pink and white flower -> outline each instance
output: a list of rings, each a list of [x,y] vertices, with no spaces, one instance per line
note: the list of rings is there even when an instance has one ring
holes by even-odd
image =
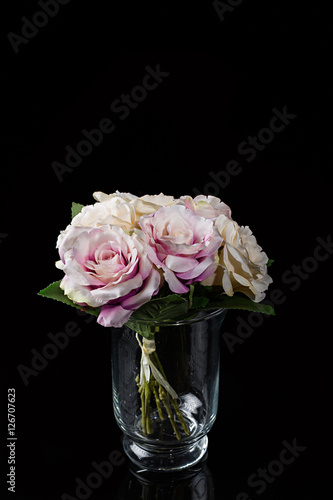
[[[147,255],[147,246],[145,242],[140,236],[140,230],[130,235],[118,226],[102,226],[97,228],[83,227],[71,227],[60,243],[59,252],[61,260],[56,265],[66,274],[61,283],[61,287],[66,295],[74,302],[83,306],[102,307],[97,322],[103,326],[121,327],[129,318],[134,310],[150,300],[159,290],[161,283],[160,272],[154,268]]]
[[[181,204],[161,208],[153,214],[141,217],[139,224],[145,236],[150,249],[149,254],[151,260],[157,267],[162,269],[170,290],[175,293],[186,293],[189,289],[187,285],[203,280],[213,274],[216,268],[215,255],[223,240],[212,221],[198,215]]]

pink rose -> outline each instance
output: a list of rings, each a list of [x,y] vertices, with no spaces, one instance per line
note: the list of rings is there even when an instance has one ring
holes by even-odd
[[[60,262],[56,265],[66,273],[61,283],[61,287],[66,295],[75,303],[95,307],[102,307],[97,322],[103,326],[121,327],[129,318],[133,311],[148,301],[159,291],[161,280],[159,272],[153,267],[147,256],[146,242],[138,235],[142,232],[138,230],[135,234],[130,235],[118,226],[102,226],[97,228],[83,227],[71,227],[62,240],[59,246]]]
[[[197,215],[191,210],[182,205],[175,205],[167,207],[163,207],[153,214],[141,217],[139,224],[151,249],[149,253],[150,258],[155,265],[163,270],[165,279],[174,293],[184,293],[189,290],[188,285],[194,282],[204,280],[213,274],[216,268],[216,253],[223,240],[221,236],[211,220]]]

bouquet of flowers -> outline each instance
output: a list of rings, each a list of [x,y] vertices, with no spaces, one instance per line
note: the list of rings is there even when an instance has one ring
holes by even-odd
[[[154,338],[156,330],[156,322],[174,322],[194,317],[204,310],[220,308],[229,309],[244,309],[274,315],[272,307],[259,303],[265,298],[265,292],[272,280],[266,271],[270,261],[259,245],[248,226],[240,226],[231,218],[231,209],[217,197],[200,195],[195,197],[183,196],[178,199],[163,194],[138,196],[117,191],[109,195],[99,192],[92,194],[97,203],[86,206],[76,203],[72,203],[72,221],[58,237],[57,246],[60,258],[55,267],[65,272],[62,280],[53,283],[41,291],[40,295],[58,300],[94,315],[101,326],[120,328],[125,324],[135,332],[142,351],[141,370],[137,381],[142,403],[142,429],[145,434],[150,432],[149,411],[153,395],[161,418],[163,418],[162,405],[166,411],[178,438],[179,434],[173,415],[174,411],[186,433],[186,426],[177,403],[177,394],[169,384],[156,352]]]

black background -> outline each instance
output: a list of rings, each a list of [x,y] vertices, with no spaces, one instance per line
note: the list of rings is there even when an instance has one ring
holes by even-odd
[[[195,195],[194,188],[206,194],[211,171],[218,175],[229,160],[237,160],[243,170],[222,189],[216,185],[214,194],[230,205],[237,223],[250,226],[268,256],[275,260],[270,273],[274,280],[270,290],[280,290],[284,301],[276,307],[276,317],[267,319],[241,344],[235,345],[233,354],[222,339],[220,402],[218,418],[210,434],[208,465],[217,499],[234,499],[244,490],[251,499],[331,499],[330,458],[332,447],[329,410],[331,353],[330,348],[331,326],[330,311],[332,255],[297,282],[287,282],[283,274],[313,255],[319,237],[326,241],[332,234],[330,147],[327,81],[330,67],[328,45],[329,16],[325,8],[312,2],[258,1],[245,0],[221,19],[211,2],[186,3],[181,6],[125,5],[121,8],[109,7],[107,2],[70,2],[15,53],[7,35],[10,31],[21,35],[24,15],[30,20],[41,7],[33,1],[17,1],[3,14],[1,45],[4,52],[1,65],[2,137],[0,253],[2,266],[1,294],[2,314],[1,380],[3,476],[8,473],[6,444],[7,432],[7,388],[16,388],[16,494],[9,493],[3,480],[4,497],[21,499],[58,499],[64,492],[75,497],[76,477],[84,480],[93,471],[92,462],[106,460],[112,450],[122,451],[121,435],[112,413],[110,365],[110,333],[70,308],[37,296],[39,290],[62,276],[55,267],[57,234],[69,224],[71,202],[93,204],[92,192],[100,190],[110,194],[116,190],[138,194]],[[51,165],[55,161],[65,163],[66,145],[74,148],[83,137],[82,130],[96,128],[102,118],[111,118],[116,127],[72,172],[64,173],[60,183]],[[49,341],[47,334],[63,331],[67,323],[74,320],[81,332],[25,386],[17,365],[31,366],[32,348],[40,352]],[[307,448],[260,495],[246,483],[249,476],[279,457],[283,441],[294,442]],[[109,109],[113,101],[142,83],[148,65],[170,74],[123,120]],[[236,150],[240,143],[269,125],[274,109],[283,110],[297,116],[250,162]],[[89,498],[125,498],[125,491],[134,488],[131,498],[140,498],[141,488],[128,474],[128,461],[118,467]],[[237,336],[239,313],[229,312],[223,330]]]

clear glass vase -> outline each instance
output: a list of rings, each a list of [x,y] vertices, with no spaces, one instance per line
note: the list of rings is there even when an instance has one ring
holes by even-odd
[[[146,322],[137,320],[134,331],[126,326],[112,331],[112,370],[113,404],[114,412],[117,423],[124,434],[123,446],[126,454],[136,465],[149,470],[174,471],[191,467],[202,459],[206,453],[208,445],[207,434],[215,421],[218,407],[220,350],[220,333],[226,310],[218,310],[201,312],[196,318],[172,323],[157,323],[149,327],[151,334],[150,342],[136,332],[146,332]]]

